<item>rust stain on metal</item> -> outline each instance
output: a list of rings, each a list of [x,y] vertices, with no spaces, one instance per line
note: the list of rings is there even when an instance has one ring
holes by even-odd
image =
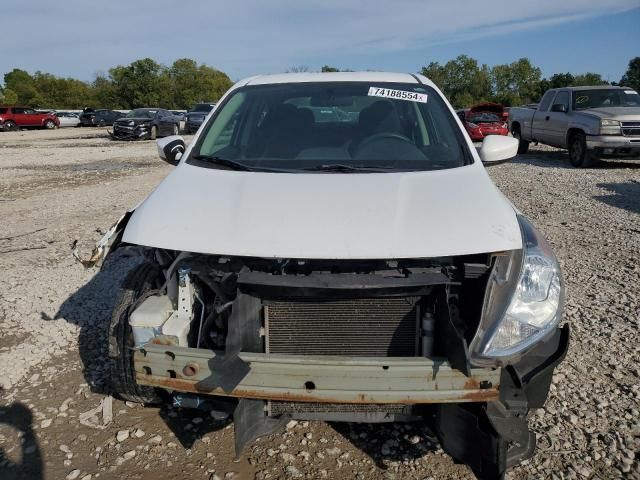
[[[465,382],[463,388],[466,390],[478,390],[482,387],[480,387],[480,383],[477,379],[473,377],[469,377]]]
[[[396,397],[384,401],[374,399],[363,393],[358,393],[353,400],[323,396],[312,395],[308,393],[284,392],[268,392],[239,388],[235,389],[230,392],[225,392],[219,387],[209,388],[199,382],[182,378],[173,378],[139,374],[138,381],[139,383],[183,392],[232,397],[254,399],[297,402],[332,403],[367,404],[381,404],[390,403],[417,404],[453,402],[483,402],[494,401],[498,399],[498,389],[486,389],[474,391],[452,391],[450,397],[442,397],[431,400],[423,398],[419,399],[409,398],[404,399]]]

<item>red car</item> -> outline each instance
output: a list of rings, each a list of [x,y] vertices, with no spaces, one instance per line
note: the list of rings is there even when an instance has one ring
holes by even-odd
[[[38,112],[30,107],[10,106],[0,106],[0,130],[7,131],[16,130],[20,128],[41,128],[52,129],[58,127],[60,123],[55,113],[48,112],[46,113]]]
[[[473,106],[464,112],[464,116],[461,115],[461,119],[472,141],[477,142],[482,141],[487,135],[503,135],[505,136],[509,134],[508,123],[508,113],[502,105],[493,103],[484,103]]]

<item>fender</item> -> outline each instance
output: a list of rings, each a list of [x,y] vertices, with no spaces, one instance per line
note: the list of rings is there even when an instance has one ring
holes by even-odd
[[[87,259],[82,259],[78,252],[78,240],[74,240],[72,247],[72,253],[75,259],[83,265],[87,269],[95,266],[102,262],[110,253],[118,248],[121,244],[122,237],[125,229],[135,209],[135,208],[128,211],[116,221],[96,244],[92,251],[91,256]]]

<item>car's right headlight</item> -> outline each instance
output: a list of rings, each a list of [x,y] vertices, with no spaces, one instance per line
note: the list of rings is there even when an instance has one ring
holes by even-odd
[[[621,123],[619,121],[607,119],[602,119],[600,126],[600,135],[622,135],[621,127]]]
[[[495,364],[505,364],[513,360],[537,342],[547,336],[557,325],[561,317],[564,298],[564,287],[558,262],[548,243],[523,216],[518,217],[523,239],[523,250],[497,257],[487,289],[480,326],[470,346],[473,363],[478,365]]]

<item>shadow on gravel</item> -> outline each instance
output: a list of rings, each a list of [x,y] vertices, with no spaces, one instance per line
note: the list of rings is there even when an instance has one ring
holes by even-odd
[[[108,356],[108,331],[111,319],[111,313],[117,298],[119,287],[129,271],[140,261],[138,255],[130,255],[124,248],[109,257],[100,270],[84,285],[65,300],[53,319],[64,319],[69,322],[80,327],[78,342],[85,380],[93,392],[100,393],[107,393],[109,369]],[[51,320],[46,314],[42,313],[43,320]]]
[[[600,183],[597,186],[610,192],[610,195],[596,195],[593,198],[601,201],[611,206],[627,210],[633,213],[640,214],[640,181],[633,180],[623,183]]]
[[[20,402],[16,402],[10,405],[0,407],[0,426],[8,426],[18,431],[20,436],[19,455],[12,453],[13,458],[19,457],[20,461],[14,462],[8,457],[7,452],[4,447],[0,447],[0,477],[4,480],[39,480],[43,479],[43,463],[42,454],[35,434],[33,430],[33,417],[29,408]],[[0,395],[3,391],[0,387]]]
[[[547,168],[555,168],[575,170],[580,170],[570,165],[568,153],[564,151],[531,151],[526,154],[519,154],[511,163],[527,164]],[[601,160],[587,170],[629,169],[640,169],[640,160],[617,160],[608,159]]]
[[[426,424],[421,422],[407,423],[392,423],[374,424],[352,423],[332,423],[331,427],[340,434],[355,447],[370,457],[377,467],[384,470],[388,468],[387,462],[403,462],[407,460],[414,460],[438,449],[439,443]]]

